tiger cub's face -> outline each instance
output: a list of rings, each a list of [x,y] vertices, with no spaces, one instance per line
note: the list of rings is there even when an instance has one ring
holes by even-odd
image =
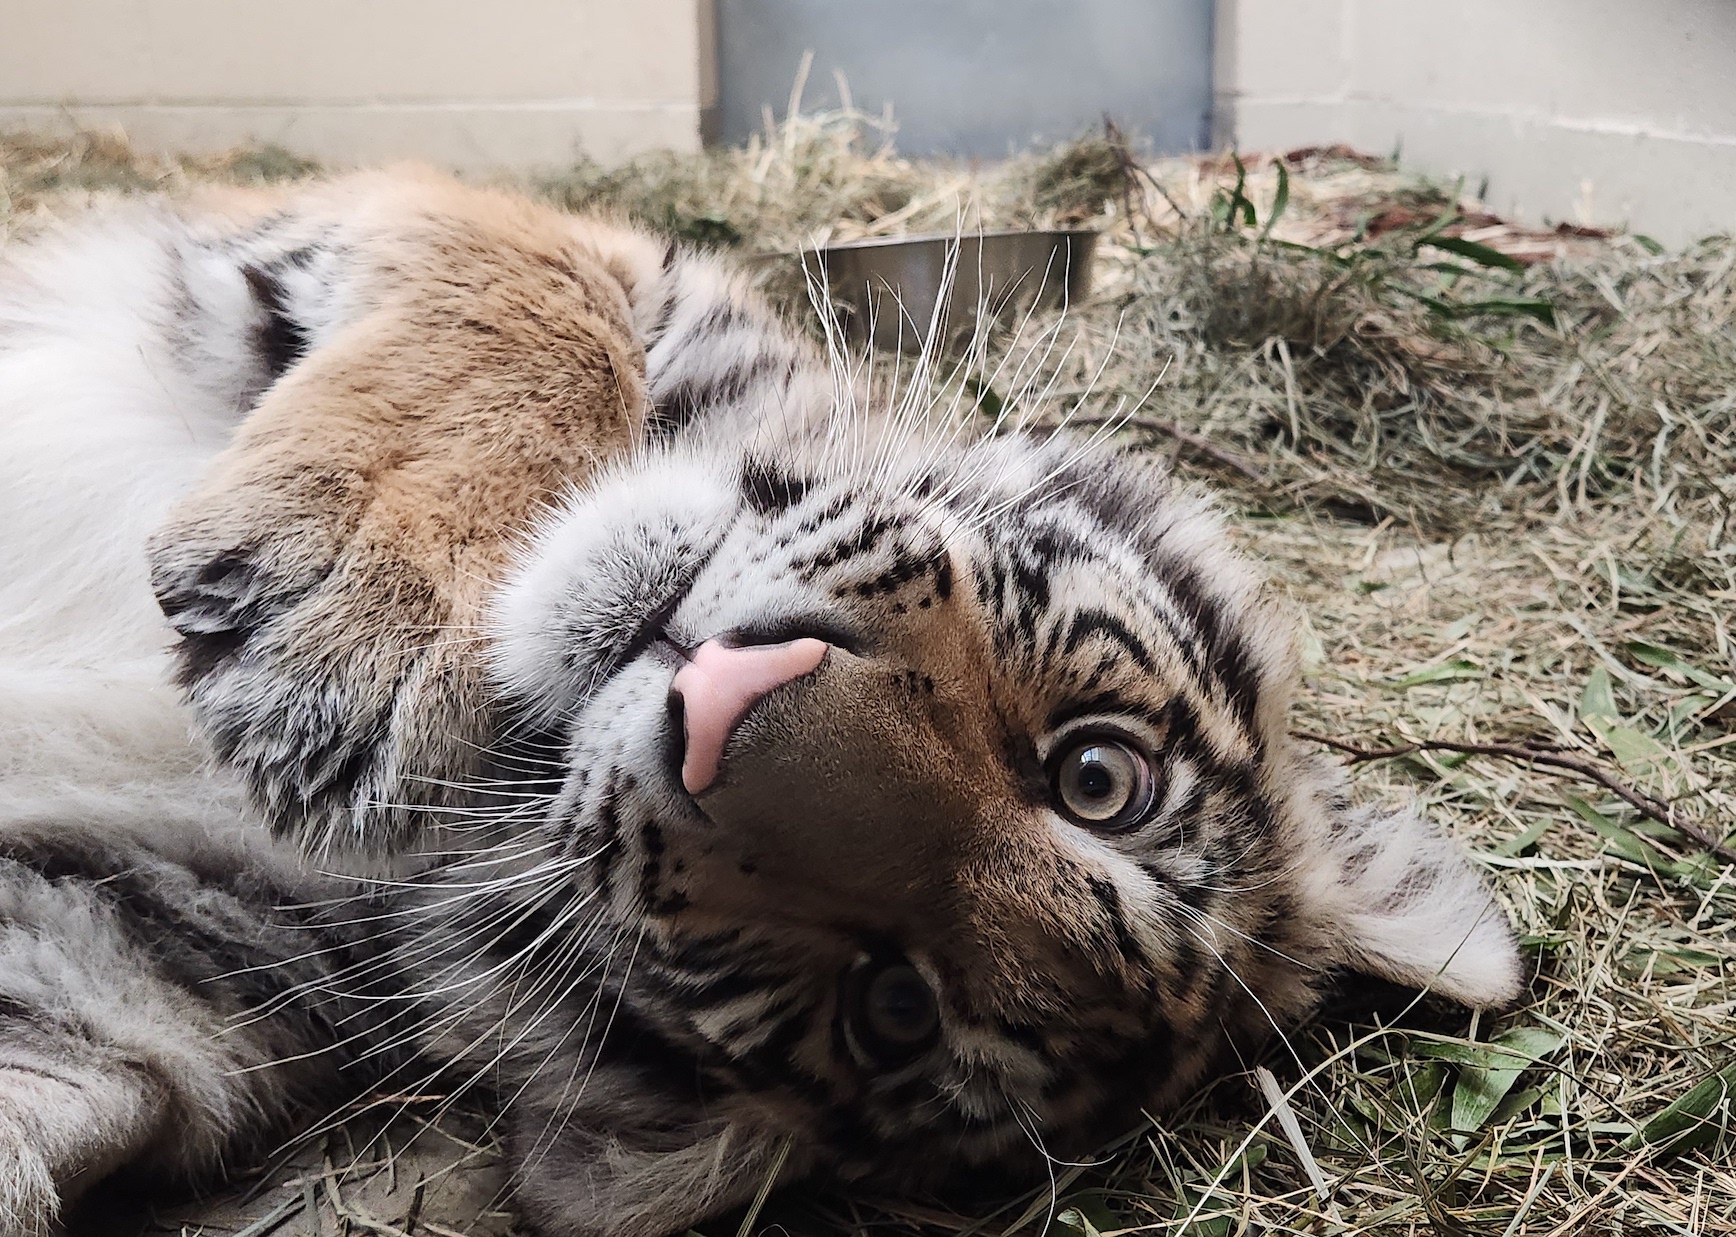
[[[1352,809],[1332,769],[1298,750],[1284,728],[1294,669],[1287,625],[1200,503],[1138,459],[1007,436],[947,450],[651,451],[594,486],[541,529],[494,610],[495,677],[564,746],[563,785],[550,818],[631,958],[621,1006],[693,1086],[696,1111],[741,1114],[794,1135],[799,1158],[847,1177],[906,1183],[973,1165],[1038,1165],[1038,1150],[1074,1155],[1194,1085],[1229,1036],[1256,1035],[1305,1011],[1334,970],[1357,969],[1485,1005],[1516,994],[1516,955],[1503,917],[1452,845],[1412,815]]]

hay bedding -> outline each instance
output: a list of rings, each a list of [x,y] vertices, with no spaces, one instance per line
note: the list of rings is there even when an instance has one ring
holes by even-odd
[[[1736,823],[1736,331],[1736,246],[1726,237],[1670,254],[1639,236],[1512,227],[1451,190],[1342,149],[1296,151],[1279,159],[1134,161],[1115,134],[984,170],[904,162],[856,115],[798,118],[747,149],[572,172],[537,189],[570,206],[610,205],[703,244],[774,253],[830,237],[1088,220],[1106,227],[1096,293],[1048,338],[1046,320],[1009,329],[963,360],[962,388],[985,405],[1017,397],[993,362],[1010,351],[1028,357],[1024,402],[1041,418],[1101,421],[1138,402],[1119,434],[1220,487],[1241,516],[1238,534],[1298,602],[1310,681],[1296,726],[1347,747],[1365,795],[1420,796],[1494,872],[1539,968],[1525,1008],[1490,1022],[1390,998],[1321,1018],[1166,1121],[1164,1137],[1141,1133],[992,1218],[790,1199],[776,1216],[795,1232],[1049,1232],[1492,1234],[1736,1233],[1736,1172],[1730,1152],[1736,874],[1712,852]],[[381,1097],[406,1111],[382,1137],[364,1120],[293,1152],[290,1161],[222,1199],[163,1211],[147,1233],[507,1233],[486,1125],[463,1113],[428,1126],[436,1099]],[[308,165],[272,149],[207,160],[151,161],[104,137],[0,147],[0,234],[88,193],[304,174]],[[119,1219],[92,1217],[89,1232],[123,1232]]]

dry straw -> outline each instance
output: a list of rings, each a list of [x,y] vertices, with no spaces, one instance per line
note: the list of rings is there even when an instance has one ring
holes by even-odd
[[[797,117],[744,149],[572,171],[537,188],[567,206],[617,208],[701,244],[779,254],[825,238],[1092,220],[1104,228],[1097,293],[1058,328],[1071,348],[1052,349],[1043,416],[1091,421],[1127,398],[1144,400],[1123,438],[1220,487],[1240,514],[1238,535],[1296,605],[1308,676],[1295,727],[1369,756],[1354,767],[1362,795],[1421,801],[1479,856],[1520,925],[1537,974],[1522,1008],[1481,1023],[1430,1002],[1361,994],[1165,1117],[994,1214],[775,1198],[760,1221],[796,1232],[1103,1233],[1736,1234],[1736,1173],[1731,1156],[1736,875],[1694,838],[1723,843],[1736,821],[1736,332],[1736,245],[1724,237],[1670,253],[1638,236],[1512,227],[1446,187],[1342,150],[1295,151],[1281,159],[1137,160],[1114,131],[1058,151],[981,169],[900,160],[870,117]],[[299,175],[306,165],[269,149],[208,160],[145,160],[118,141],[84,135],[66,142],[13,141],[0,152],[0,231],[87,193]],[[498,1232],[500,1220],[417,1202],[426,1231]],[[1255,1081],[1257,1066],[1277,1077],[1283,1122]],[[355,1227],[403,1228],[403,1208]],[[984,374],[1012,338],[991,340]],[[259,1215],[286,1201],[263,1193]]]

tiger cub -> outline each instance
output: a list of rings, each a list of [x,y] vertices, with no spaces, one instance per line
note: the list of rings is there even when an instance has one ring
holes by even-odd
[[[1482,1007],[1514,1000],[1521,974],[1506,916],[1448,838],[1410,811],[1352,804],[1340,773],[1286,734],[1297,663],[1285,616],[1226,543],[1210,507],[1147,459],[1063,435],[964,433],[913,398],[866,395],[721,263],[629,229],[410,170],[244,195],[115,204],[11,245],[0,269],[0,1233],[44,1231],[68,1202],[117,1172],[197,1185],[245,1164],[372,1088],[479,1092],[501,1117],[524,1221],[541,1233],[657,1237],[743,1203],[773,1178],[868,1190],[942,1189],[966,1177],[1031,1182],[1196,1088],[1229,1046],[1296,1021],[1340,972],[1367,973]]]

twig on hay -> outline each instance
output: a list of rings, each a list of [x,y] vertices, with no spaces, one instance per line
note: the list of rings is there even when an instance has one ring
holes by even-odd
[[[1432,751],[1498,757],[1578,774],[1618,796],[1643,815],[1681,834],[1727,863],[1736,863],[1736,852],[1695,825],[1676,818],[1672,804],[1624,783],[1590,761],[1565,753],[1528,746],[1500,743],[1481,744],[1446,741],[1419,741],[1383,749],[1369,749],[1314,733],[1297,731],[1295,737],[1319,743],[1346,754],[1350,765]]]
[[[1270,480],[1267,475],[1242,457],[1214,444],[1210,440],[1185,429],[1176,422],[1152,418],[1132,417],[1108,418],[1072,418],[1070,425],[1087,428],[1112,422],[1121,427],[1169,437],[1260,484],[1268,484]]]

